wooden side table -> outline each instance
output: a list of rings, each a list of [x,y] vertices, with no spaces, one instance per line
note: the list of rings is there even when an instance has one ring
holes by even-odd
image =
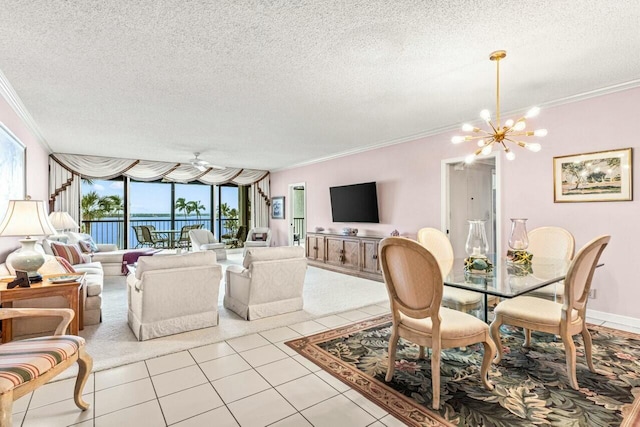
[[[14,301],[27,299],[57,296],[61,296],[67,299],[69,306],[76,314],[72,320],[69,329],[69,333],[73,335],[78,335],[79,331],[84,328],[83,322],[84,312],[83,289],[85,278],[85,273],[77,274],[77,280],[64,283],[52,283],[50,280],[63,275],[44,275],[42,282],[34,283],[28,288],[17,287],[12,289],[7,289],[7,282],[0,282],[0,302],[3,308],[11,308]],[[12,319],[6,319],[2,321],[2,344],[13,340]]]

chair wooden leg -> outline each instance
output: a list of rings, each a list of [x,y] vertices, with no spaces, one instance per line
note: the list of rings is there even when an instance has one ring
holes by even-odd
[[[399,335],[397,329],[393,327],[389,342],[388,359],[388,367],[385,379],[388,383],[392,379],[395,369],[395,359],[397,346]]]
[[[584,324],[581,334],[583,338],[584,348],[585,346],[585,357],[589,368],[592,373],[597,373],[597,371],[593,364],[592,355],[592,340],[589,332],[586,326]]]
[[[529,329],[523,328],[524,338],[523,348],[524,347],[530,347],[531,345],[531,330]]]
[[[501,343],[500,332],[500,327],[502,324],[502,317],[497,314],[494,320],[490,326],[490,334],[496,348],[496,353],[495,357],[493,361],[494,363],[498,363],[501,361],[503,350]]]
[[[0,395],[0,427],[12,427],[12,417],[13,395],[13,390],[7,392]]]
[[[425,350],[424,346],[419,346],[419,354],[418,358],[420,359],[424,359],[425,357]]]
[[[86,353],[84,348],[79,348],[78,361],[79,370],[75,385],[74,394],[74,400],[77,406],[84,411],[90,406],[82,398],[82,392],[91,372],[93,363],[91,356]]]
[[[483,342],[484,350],[484,354],[481,369],[481,377],[484,385],[486,389],[491,390],[495,389],[493,385],[489,379],[489,370],[491,366],[491,362],[494,358],[496,353],[496,347],[492,340],[489,338]]]
[[[438,410],[440,405],[440,371],[441,349],[439,343],[434,343],[432,350],[431,360],[432,382],[432,408]]]
[[[579,386],[578,385],[576,373],[576,350],[575,345],[571,336],[565,336],[563,333],[562,338],[565,349],[566,357],[567,376],[569,380],[570,385],[573,389],[578,390]]]

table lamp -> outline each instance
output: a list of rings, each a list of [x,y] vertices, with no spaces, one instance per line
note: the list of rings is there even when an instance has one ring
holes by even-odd
[[[66,242],[68,238],[63,232],[70,230],[74,231],[79,229],[78,225],[72,217],[65,211],[56,211],[49,214],[49,220],[56,230],[59,233],[49,238],[52,240],[56,240]]]
[[[22,270],[27,271],[30,282],[37,282],[42,280],[41,276],[37,271],[45,262],[43,254],[35,250],[35,244],[38,241],[30,236],[34,236],[51,235],[56,233],[55,227],[50,222],[48,218],[44,202],[39,200],[32,200],[27,196],[27,200],[10,200],[4,218],[0,224],[0,236],[13,236],[26,237],[20,240],[22,246],[20,250],[12,253],[6,258],[6,263],[16,270]]]

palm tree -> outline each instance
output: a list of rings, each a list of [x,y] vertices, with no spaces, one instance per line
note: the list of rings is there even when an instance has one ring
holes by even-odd
[[[105,215],[104,207],[104,203],[101,203],[102,198],[95,191],[91,191],[83,196],[81,200],[81,204],[82,218],[83,221],[92,221],[101,218]],[[86,233],[91,233],[91,222],[84,224]]]
[[[104,196],[110,200],[110,205],[111,209],[109,213],[109,215],[117,216],[121,216],[123,214],[124,210],[124,202],[121,196],[117,195]]]
[[[201,211],[205,211],[206,210],[205,206],[200,202],[202,201],[190,201],[187,204],[188,213],[195,212],[197,219],[200,220],[201,216]]]
[[[186,220],[189,212],[188,210],[187,203],[185,198],[178,198],[175,203],[175,208],[177,212],[183,212]]]

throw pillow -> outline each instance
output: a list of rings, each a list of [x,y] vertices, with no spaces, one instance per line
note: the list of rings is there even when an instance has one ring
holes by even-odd
[[[253,238],[254,241],[266,241],[266,237],[265,233],[254,233]]]
[[[88,242],[91,248],[91,252],[98,252],[99,250],[95,242],[90,234],[85,233],[69,232],[68,234],[70,239],[70,243],[75,243],[79,244],[82,241]]]
[[[91,253],[96,252],[92,249],[91,244],[91,242],[83,240],[79,240],[81,241],[78,241],[78,244],[83,253]]]
[[[50,242],[51,248],[54,255],[61,257],[68,261],[72,265],[83,263],[85,262],[85,260],[80,249],[77,245],[73,244],[66,244],[55,242]]]
[[[39,273],[43,275],[62,274],[76,273],[75,269],[70,265],[66,259],[59,257],[47,256],[45,262],[38,270]]]
[[[55,258],[59,264],[63,267],[66,273],[76,273],[76,271],[70,263],[65,259],[61,257],[55,257]]]

